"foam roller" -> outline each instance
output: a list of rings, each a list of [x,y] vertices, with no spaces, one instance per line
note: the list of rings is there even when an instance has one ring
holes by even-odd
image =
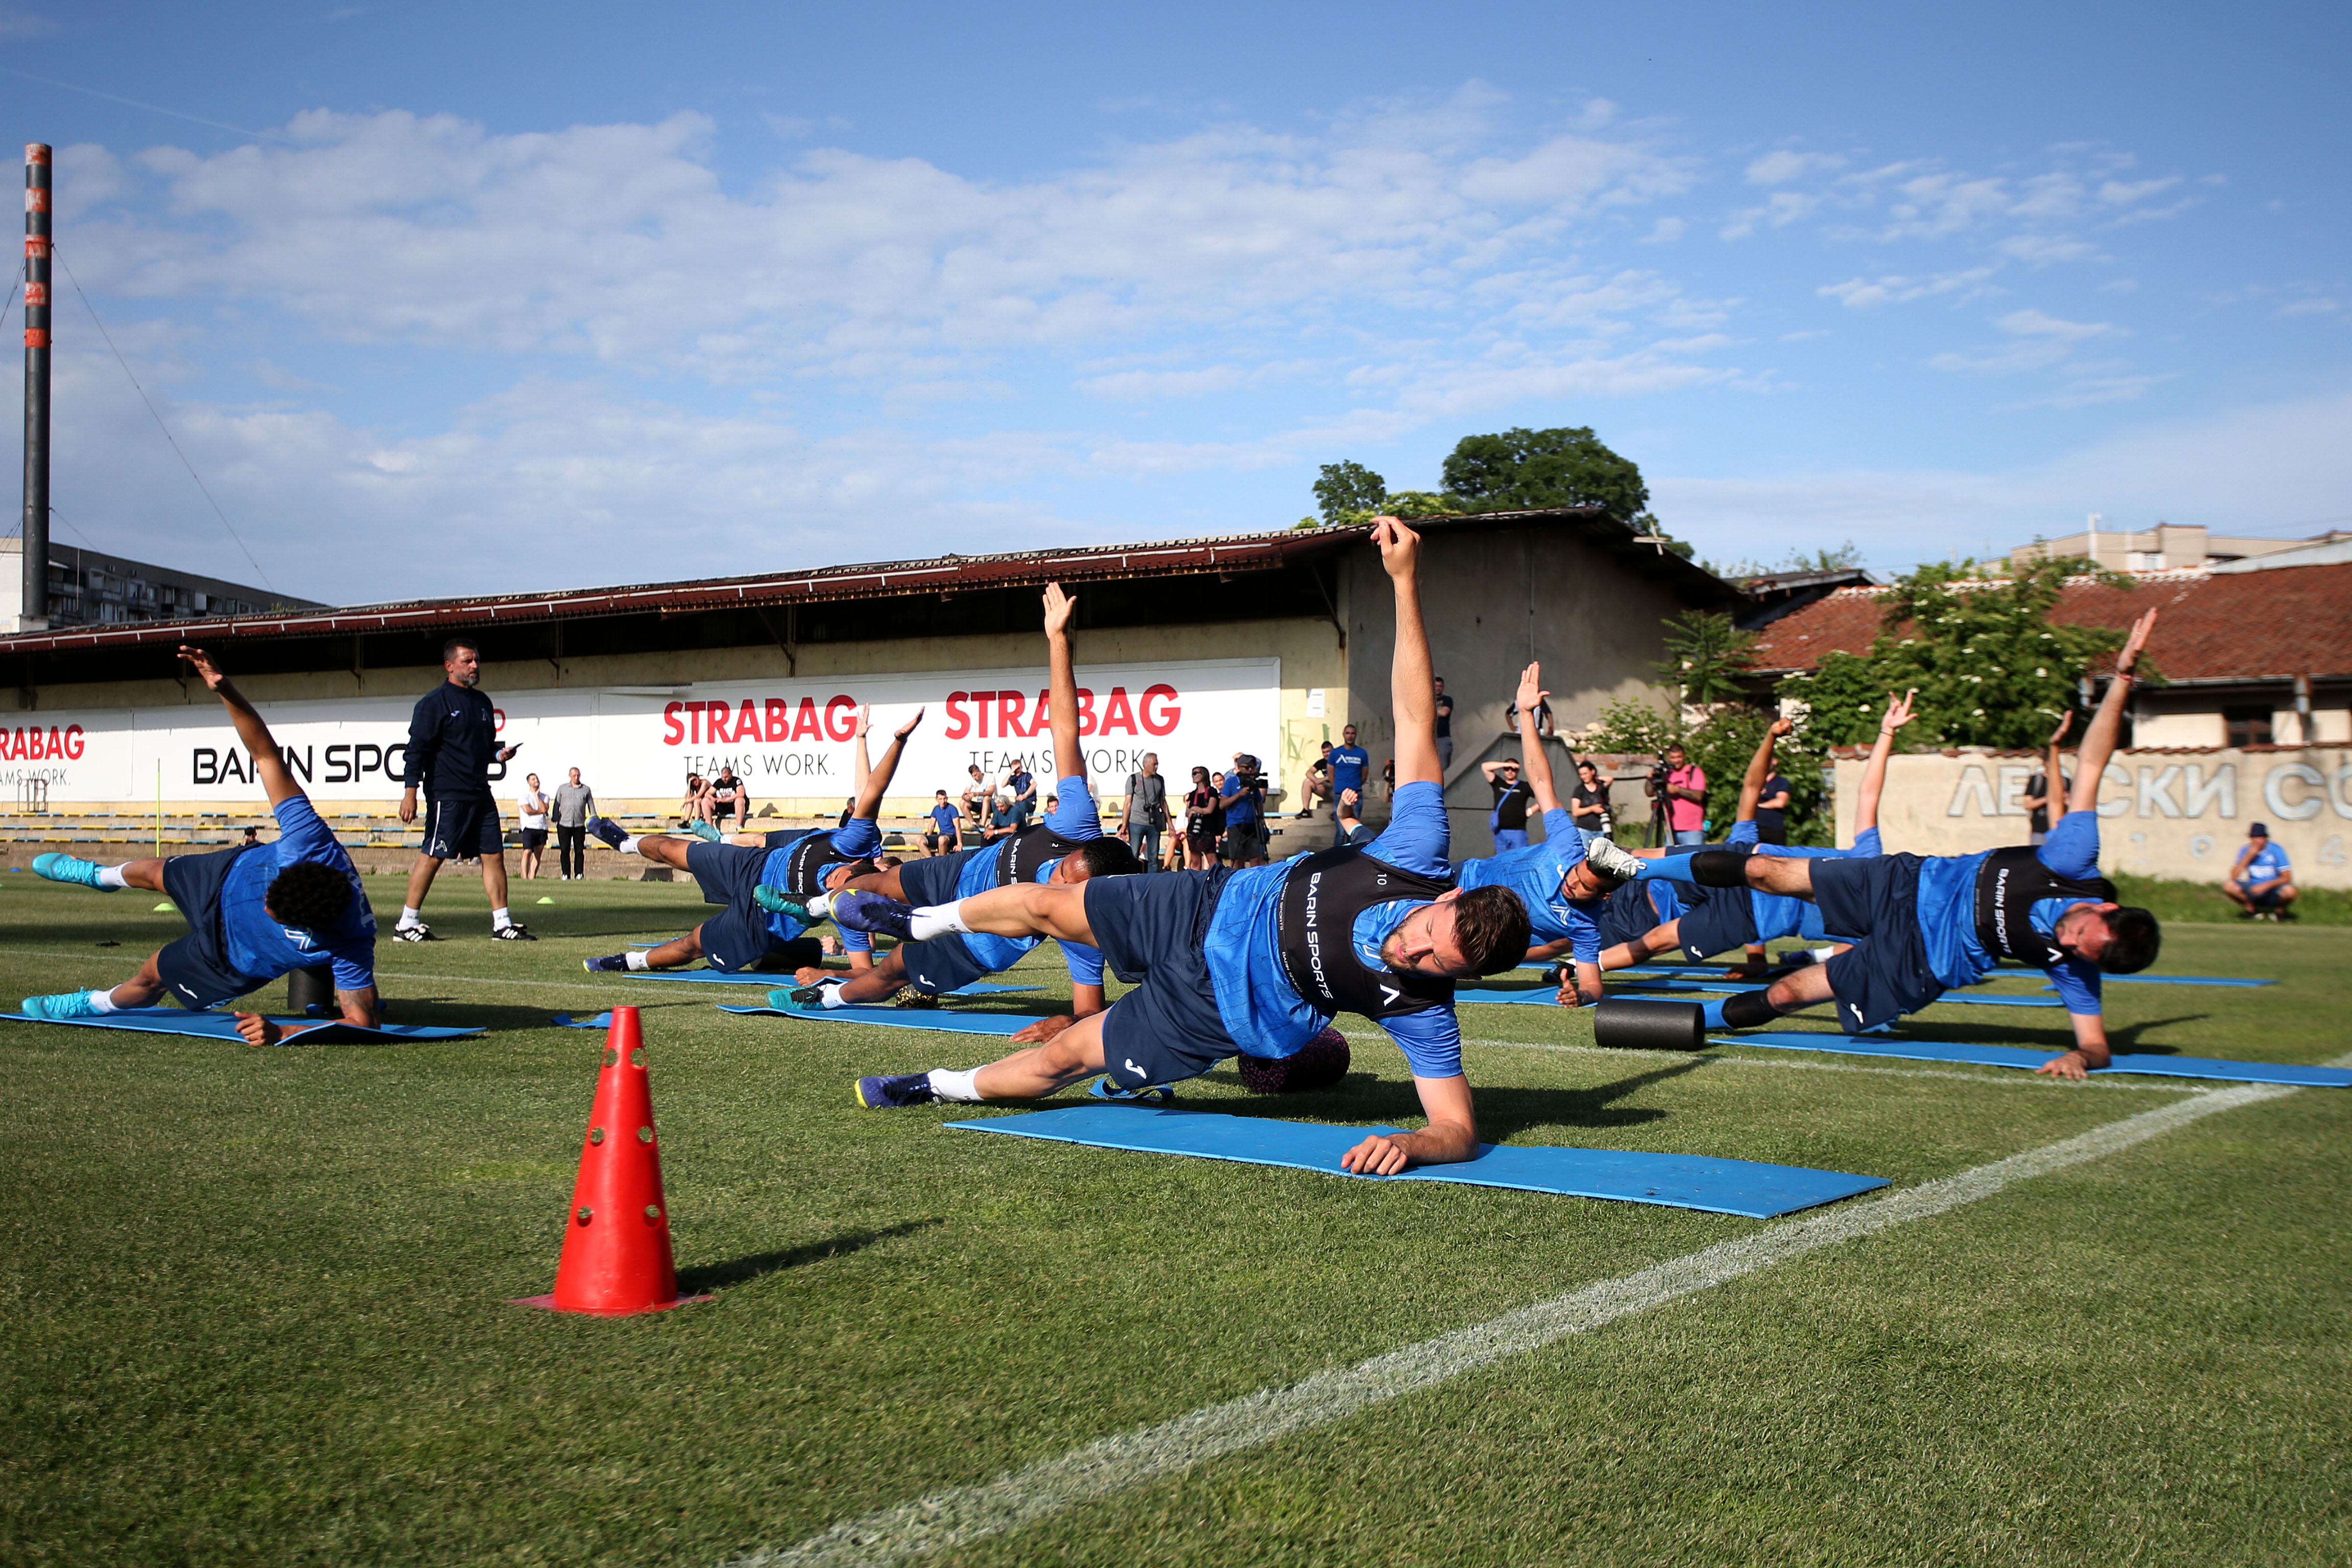
[[[1236,1059],[1243,1084],[1253,1094],[1271,1094],[1311,1092],[1336,1087],[1344,1079],[1352,1060],[1347,1041],[1335,1029],[1327,1028],[1297,1053],[1283,1058],[1264,1058],[1243,1054]]]
[[[1706,1048],[1706,1037],[1704,1010],[1700,1005],[1670,1001],[1622,998],[1603,999],[1593,1011],[1594,1041],[1601,1047],[1612,1048],[1694,1051]]]
[[[297,1016],[304,1015],[313,1004],[331,1012],[333,1008],[334,992],[331,965],[291,970],[288,973],[287,1012]]]

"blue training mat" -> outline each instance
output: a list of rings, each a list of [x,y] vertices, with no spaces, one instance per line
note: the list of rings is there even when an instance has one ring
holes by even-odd
[[[2062,1053],[2057,1051],[1999,1046],[1910,1041],[1874,1036],[1864,1039],[1827,1033],[1763,1032],[1725,1036],[1710,1040],[1715,1045],[1744,1045],[1871,1057],[2037,1069]],[[2315,1087],[2352,1087],[2352,1072],[2340,1068],[2146,1054],[2118,1054],[2097,1075],[2116,1073]]]
[[[1334,1126],[1112,1102],[945,1124],[950,1128],[1036,1138],[1136,1152],[1181,1155],[1301,1169],[1354,1179],[1454,1183],[1690,1208],[1760,1219],[1805,1209],[1892,1184],[1884,1178],[1709,1157],[1561,1147],[1482,1145],[1472,1162],[1411,1169],[1393,1177],[1354,1177],[1339,1165],[1342,1154],[1370,1133],[1394,1133],[1399,1129]]]
[[[1038,1016],[880,1006],[848,1005],[836,1008],[778,1008],[761,1005],[720,1005],[719,1010],[729,1014],[765,1016],[831,1023],[852,1023],[955,1034],[1010,1036],[1039,1021]]]
[[[758,985],[765,987],[795,986],[800,984],[793,974],[745,972],[723,972],[709,969],[682,969],[664,971],[646,970],[615,974],[614,978],[745,985]],[[975,994],[1031,991],[1038,987],[984,982],[974,982],[947,994]],[[832,974],[846,979],[847,971],[830,971]]]
[[[2138,984],[2239,987],[2270,986],[2278,984],[2276,980],[2218,977],[2105,973],[2101,976],[2103,984]],[[2055,990],[2054,985],[2044,989]]]
[[[23,1013],[0,1014],[0,1017],[18,1022],[63,1024],[80,1026],[231,1039],[243,1043],[233,1015],[225,1011],[194,1011],[170,1007],[122,1009],[109,1015],[58,1020],[37,1018]],[[484,1026],[441,1026],[387,1025],[372,1027],[351,1025],[336,1019],[269,1016],[281,1030],[281,1043],[383,1043],[404,1040],[446,1040],[485,1034]]]
[[[585,1019],[576,1019],[569,1014],[559,1014],[552,1016],[551,1023],[560,1026],[581,1029],[609,1029],[612,1020],[612,1014],[608,1011]]]

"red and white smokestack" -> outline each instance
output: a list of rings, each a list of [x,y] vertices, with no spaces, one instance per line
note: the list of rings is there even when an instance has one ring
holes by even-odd
[[[26,146],[25,330],[24,510],[22,538],[23,586],[20,629],[46,629],[48,613],[51,274],[52,150],[48,144],[30,143]]]

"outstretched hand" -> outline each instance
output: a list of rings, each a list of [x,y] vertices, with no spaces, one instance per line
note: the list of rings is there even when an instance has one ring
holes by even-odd
[[[1382,516],[1374,519],[1370,537],[1381,552],[1383,566],[1392,579],[1409,579],[1415,574],[1420,535],[1393,516]]]
[[[2132,673],[2158,619],[2158,610],[2152,608],[2136,620],[2124,647],[2117,654],[2115,668],[2116,674],[2120,676]]]
[[[227,678],[214,663],[208,654],[203,649],[187,645],[181,645],[178,649],[178,656],[190,663],[209,689],[216,690]]]
[[[2061,716],[2060,721],[2049,738],[2047,744],[2053,747],[2059,745],[2070,731],[2074,715],[2070,709]]]
[[[1058,583],[1049,583],[1044,592],[1045,630],[1049,637],[1067,633],[1075,610],[1075,597],[1066,594]]]
[[[1916,689],[1911,689],[1899,697],[1890,692],[1886,712],[1882,716],[1881,728],[1883,731],[1891,734],[1910,723],[1915,717]]]
[[[1540,687],[1540,661],[1528,664],[1520,675],[1515,700],[1518,711],[1523,715],[1532,715],[1538,713],[1549,693]]]
[[[919,707],[915,714],[894,731],[894,738],[898,741],[904,741],[919,727],[927,710],[926,707]]]

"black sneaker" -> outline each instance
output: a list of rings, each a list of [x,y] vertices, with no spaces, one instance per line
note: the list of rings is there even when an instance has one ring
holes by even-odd
[[[830,900],[830,915],[836,924],[845,930],[891,936],[901,941],[911,941],[912,906],[878,893],[852,889],[833,896]]]
[[[396,926],[393,935],[394,940],[415,943],[437,941],[429,925],[420,922],[413,925]]]
[[[928,1072],[900,1075],[863,1077],[857,1081],[855,1091],[858,1103],[866,1109],[900,1108],[932,1103],[937,1098],[929,1086]]]
[[[530,933],[525,926],[518,922],[511,922],[507,925],[494,929],[491,940],[506,942],[536,942],[536,938]]]
[[[585,826],[588,834],[615,849],[629,837],[625,830],[608,817],[597,816]]]
[[[625,953],[604,956],[595,956],[583,959],[583,968],[590,973],[628,973]]]

